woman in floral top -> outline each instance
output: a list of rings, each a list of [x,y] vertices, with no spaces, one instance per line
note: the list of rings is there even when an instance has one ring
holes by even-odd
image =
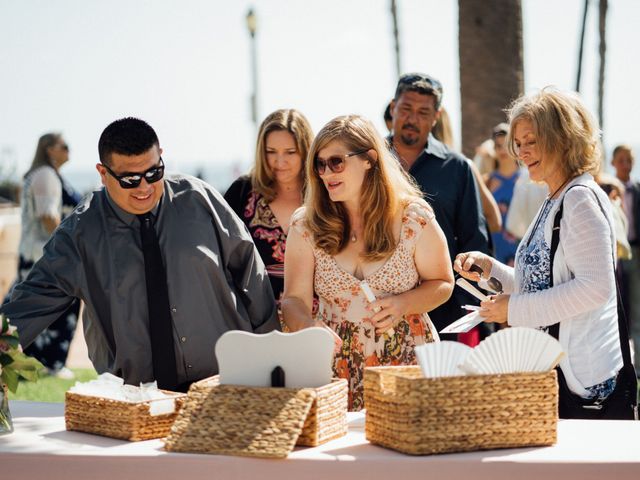
[[[430,206],[422,199],[422,195],[387,149],[372,124],[358,115],[335,118],[321,130],[311,147],[307,164],[307,193],[304,206],[294,214],[288,238],[285,267],[285,289],[282,304],[285,323],[293,331],[313,326],[328,326],[336,337],[337,350],[333,366],[335,374],[349,381],[349,409],[356,410],[364,409],[363,386],[363,369],[367,366],[416,364],[414,346],[438,339],[427,313],[450,298],[453,287],[453,277],[446,241]],[[363,280],[367,281],[377,299],[370,304],[360,287]],[[319,296],[319,311],[314,320],[311,314],[313,291]]]
[[[251,234],[268,273],[276,301],[279,302],[283,290],[284,276],[284,255],[290,219],[294,211],[301,206],[306,176],[304,164],[313,136],[308,120],[299,112],[293,109],[282,109],[274,112],[265,118],[261,126],[258,135],[254,167],[249,175],[238,178],[229,188],[224,196],[231,207],[247,226]]]

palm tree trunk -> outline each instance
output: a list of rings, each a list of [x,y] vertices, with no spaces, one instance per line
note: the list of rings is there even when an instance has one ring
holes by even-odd
[[[402,74],[401,67],[400,48],[399,37],[398,22],[397,7],[396,0],[391,0],[390,8],[391,12],[393,25],[394,47],[395,55],[396,71],[398,78]]]
[[[465,155],[472,157],[477,146],[489,137],[493,126],[506,120],[503,110],[524,91],[522,20],[521,0],[503,0],[496,2],[473,0],[458,0],[459,10],[459,47],[462,126],[462,150]]]
[[[604,96],[605,74],[606,46],[606,20],[608,5],[608,0],[599,0],[599,57],[600,61],[598,83],[598,118],[601,130],[604,130],[603,106]]]
[[[586,24],[587,16],[588,12],[589,0],[585,0],[581,27],[580,46],[579,44],[578,62],[576,80],[576,86],[575,88],[576,92],[580,92],[581,77],[582,71],[582,66],[584,45],[584,41],[586,29]]]

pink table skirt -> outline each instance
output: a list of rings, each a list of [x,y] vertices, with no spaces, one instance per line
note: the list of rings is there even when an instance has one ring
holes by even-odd
[[[609,478],[640,480],[640,422],[594,421],[560,421],[558,428],[559,444],[549,447],[513,449],[427,456],[409,456],[369,444],[364,435],[364,415],[360,413],[349,414],[349,434],[344,437],[315,448],[298,448],[285,460],[260,459],[211,455],[169,453],[162,450],[162,441],[129,442],[64,430],[63,404],[53,404],[13,401],[10,406],[14,419],[15,432],[0,438],[0,478],[18,480],[35,478],[53,480],[93,479],[124,480],[139,478],[144,480],[221,479],[326,479],[333,480],[362,478],[366,480],[450,479],[461,478],[470,479],[549,480],[553,478],[584,480]]]

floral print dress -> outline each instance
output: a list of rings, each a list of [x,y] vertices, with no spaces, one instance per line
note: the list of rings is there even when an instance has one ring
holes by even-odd
[[[253,190],[249,176],[243,176],[236,180],[225,193],[224,197],[234,211],[247,227],[252,237],[259,254],[265,265],[269,278],[276,302],[280,326],[283,331],[289,331],[283,320],[281,305],[281,301],[284,288],[284,261],[287,235],[278,221],[265,197]],[[313,313],[317,312],[317,299],[314,298]]]
[[[393,329],[393,335],[377,335],[370,321],[372,313],[366,309],[368,302],[360,287],[361,281],[340,267],[332,256],[315,247],[311,234],[304,226],[302,217],[296,214],[292,224],[312,246],[315,259],[314,288],[319,298],[318,317],[338,334],[343,342],[341,350],[334,357],[333,369],[336,376],[347,380],[349,385],[349,410],[356,411],[364,408],[363,387],[363,372],[365,367],[389,365],[416,365],[414,346],[439,339],[437,333],[426,313],[405,316]],[[433,213],[424,203],[414,202],[407,206],[403,214],[400,239],[394,251],[384,264],[371,275],[365,278],[377,298],[403,293],[416,287],[420,280],[414,259],[415,244],[418,237],[426,224],[435,220]]]
[[[251,180],[247,177],[240,177],[228,190],[225,194],[225,199],[247,227],[267,270],[275,298],[279,305],[284,285],[284,255],[286,244],[286,235],[277,220],[265,198],[251,188]]]

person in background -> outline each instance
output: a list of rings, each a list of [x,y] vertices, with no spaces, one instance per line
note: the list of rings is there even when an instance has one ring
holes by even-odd
[[[440,114],[435,123],[433,127],[431,132],[434,137],[445,145],[450,149],[455,149],[453,131],[450,118],[448,112],[444,107],[440,107]]]
[[[478,187],[483,213],[486,219],[487,229],[491,235],[501,231],[502,223],[502,218],[498,204],[485,182],[478,168],[474,162],[464,157],[467,161],[473,173],[474,178]],[[431,132],[436,139],[442,142],[450,149],[454,149],[454,143],[453,132],[449,115],[445,108],[441,107],[439,116]],[[472,328],[470,331],[457,334],[457,340],[469,346],[474,347],[482,340],[493,332],[493,326],[483,323]],[[488,247],[489,251],[494,252],[493,237],[489,236]]]
[[[494,142],[492,138],[488,138],[479,145],[475,150],[475,154],[473,159],[473,163],[483,176],[493,172],[497,167],[497,162],[494,145]]]
[[[614,276],[615,237],[612,228],[611,208],[606,195],[592,178],[599,168],[599,131],[594,119],[577,97],[548,87],[536,94],[519,98],[509,109],[510,127],[507,142],[508,151],[526,165],[532,180],[547,183],[550,193],[518,247],[514,267],[509,267],[481,252],[465,252],[457,255],[453,268],[466,278],[475,281],[493,276],[502,282],[504,292],[481,303],[480,314],[486,321],[537,328],[545,328],[558,339],[566,354],[560,362],[560,415],[566,417],[570,402],[567,392],[596,403],[604,401],[615,389],[623,363],[618,325],[616,286]],[[563,210],[557,247],[553,243],[554,219],[562,204]],[[478,265],[484,274],[469,271],[473,265]]]
[[[22,345],[27,346],[78,298],[84,302],[83,325],[89,356],[98,373],[109,372],[124,379],[125,383],[135,385],[156,380],[160,389],[186,391],[192,382],[219,373],[214,351],[217,339],[228,330],[241,330],[258,333],[268,332],[278,327],[272,290],[262,261],[245,226],[232,211],[220,194],[207,184],[193,177],[177,174],[165,175],[161,148],[155,131],[143,120],[128,117],[114,121],[102,132],[98,144],[99,162],[96,167],[104,187],[92,193],[61,223],[45,246],[43,255],[34,265],[26,278],[13,289],[11,300],[0,309],[17,327]]]
[[[239,177],[227,190],[224,197],[234,211],[247,226],[267,270],[276,301],[279,306],[284,286],[284,265],[286,242],[291,216],[302,204],[306,180],[306,170],[305,165],[309,148],[313,139],[313,133],[307,120],[299,111],[292,109],[282,109],[274,112],[267,116],[260,126],[257,141],[254,166],[249,175]]]
[[[392,131],[392,118],[390,109],[392,104],[388,103],[384,111],[383,117],[385,124],[386,127],[389,133]]]
[[[393,157],[371,123],[358,115],[336,117],[321,129],[311,147],[307,164],[308,184],[304,207],[295,212],[288,238],[285,266],[285,290],[282,305],[285,322],[292,331],[314,326],[327,326],[336,334],[340,347],[335,356],[333,368],[336,375],[349,381],[349,410],[363,409],[363,371],[366,366],[416,364],[414,346],[439,339],[427,313],[450,298],[453,287],[453,276],[445,238],[430,207],[423,199],[420,191]],[[377,299],[370,304],[361,287],[363,281],[367,282]],[[314,290],[319,297],[319,311],[314,320],[311,311]]]
[[[474,162],[464,157],[469,163],[478,187],[483,213],[486,219],[489,232],[499,232],[502,225],[502,219],[499,207],[491,192],[487,186],[480,172]],[[445,145],[450,149],[454,149],[454,141],[453,132],[449,115],[445,108],[441,107],[439,116],[431,132],[434,137]]]
[[[528,171],[521,168],[519,177],[515,185],[511,201],[505,222],[505,229],[512,235],[519,240],[523,238],[526,232],[549,193],[546,183],[535,182],[530,179]]]
[[[635,158],[632,149],[627,145],[620,145],[614,148],[611,163],[615,171],[616,177],[623,183],[625,190],[623,198],[623,204],[628,223],[628,239],[631,251],[631,258],[620,261],[620,272],[623,296],[625,304],[635,356],[634,363],[637,367],[639,363],[638,359],[640,350],[640,182],[632,179],[631,174],[633,170]]]
[[[42,256],[44,246],[65,215],[69,214],[79,201],[79,197],[63,179],[60,174],[60,168],[69,161],[69,147],[60,133],[48,133],[40,136],[30,169],[25,173],[21,195],[21,238],[19,250],[19,262],[16,283],[24,281],[36,261]],[[34,340],[33,344],[26,349],[25,353],[38,359],[47,369],[50,374],[69,379],[74,377],[73,373],[65,367],[70,344],[75,330],[80,305],[78,301],[74,301],[61,313],[55,321]]]
[[[493,127],[492,136],[497,163],[496,169],[487,175],[485,182],[499,206],[502,224],[505,224],[515,185],[520,173],[520,169],[516,159],[509,154],[506,147],[506,140],[509,126],[505,123],[501,123]],[[494,256],[500,262],[512,266],[519,241],[504,228],[499,231],[492,233]]]
[[[443,90],[439,81],[424,73],[409,73],[401,76],[398,82],[391,109],[393,120],[393,134],[389,140],[389,144],[408,173],[414,178],[433,209],[437,222],[444,232],[451,260],[461,251],[474,250],[489,252],[487,225],[479,195],[478,185],[469,162],[465,157],[452,151],[432,135],[431,131],[440,116]],[[452,297],[442,305],[429,313],[437,329],[441,330],[464,314],[461,305],[474,302],[473,298],[460,289],[456,289]]]

